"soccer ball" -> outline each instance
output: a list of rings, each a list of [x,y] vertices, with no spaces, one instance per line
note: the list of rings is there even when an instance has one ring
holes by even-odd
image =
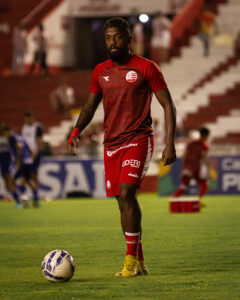
[[[74,273],[75,269],[75,263],[73,258],[68,252],[64,250],[60,250],[56,249],[48,253],[44,258],[42,262],[42,266],[41,266],[44,277],[53,282],[61,282],[70,280]]]

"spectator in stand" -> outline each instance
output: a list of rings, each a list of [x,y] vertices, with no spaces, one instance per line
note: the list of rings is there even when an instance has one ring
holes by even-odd
[[[74,106],[75,102],[75,94],[74,89],[63,80],[57,88],[51,92],[49,96],[50,98],[51,104],[53,108],[56,112],[63,112],[67,111]]]
[[[15,74],[20,75],[24,74],[24,58],[27,47],[26,39],[27,37],[27,33],[25,29],[23,24],[16,25],[13,31],[12,44],[13,42],[13,54],[12,69],[12,73]]]
[[[142,56],[144,55],[144,34],[143,25],[141,22],[137,21],[133,26],[133,36],[132,47],[133,53],[137,55]]]
[[[38,26],[37,30],[33,38],[35,44],[35,48],[33,60],[32,64],[29,71],[31,74],[35,69],[36,65],[39,64],[41,76],[42,74],[44,77],[48,77],[49,73],[49,72],[46,61],[47,56],[48,44],[46,37],[44,33],[44,29],[42,24],[41,22]]]
[[[209,176],[209,167],[207,159],[207,153],[209,149],[207,142],[210,132],[208,128],[202,128],[199,130],[200,134],[200,138],[192,141],[187,145],[183,159],[183,164],[181,178],[181,183],[179,187],[173,196],[176,197],[180,197],[184,192],[187,188],[189,184],[191,179],[195,179],[199,187],[199,194],[200,200],[208,190],[207,180]]]
[[[216,34],[218,31],[218,27],[216,21],[216,17],[214,13],[207,7],[209,6],[205,6],[200,16],[200,29],[199,36],[202,41],[204,50],[203,55],[205,56],[209,56],[210,52],[210,41],[212,33]]]
[[[151,59],[157,63],[158,64],[162,63],[163,62],[167,62],[169,58],[169,53],[171,38],[171,31],[170,33],[171,25],[171,21],[161,12],[157,12],[152,22],[152,28],[151,49]]]

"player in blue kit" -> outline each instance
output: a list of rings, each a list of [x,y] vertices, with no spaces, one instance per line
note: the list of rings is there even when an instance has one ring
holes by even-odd
[[[4,125],[0,121],[0,172],[4,180],[6,188],[9,190],[9,168],[11,159],[10,156],[9,146],[8,142],[6,138],[3,134],[3,132],[2,130]],[[4,196],[3,194],[2,196]]]
[[[34,120],[33,114],[29,112],[25,112],[24,115],[24,124],[21,131],[21,134],[27,145],[31,153],[31,154],[33,161],[33,168],[31,174],[31,182],[34,184],[35,188],[33,192],[33,197],[35,207],[36,205],[37,207],[39,203],[38,190],[39,185],[38,180],[38,171],[42,155],[41,151],[43,143],[43,132],[42,127],[40,123]]]
[[[26,185],[29,185],[33,192],[36,188],[31,181],[31,175],[33,167],[33,162],[31,154],[29,149],[27,145],[22,136],[11,132],[10,127],[4,125],[3,130],[4,135],[8,140],[11,158],[10,169],[9,167],[10,173],[9,188],[16,203],[17,208],[22,208],[21,198],[21,194],[25,193],[26,189]],[[16,182],[17,178],[21,180],[21,187],[20,196],[16,186]]]

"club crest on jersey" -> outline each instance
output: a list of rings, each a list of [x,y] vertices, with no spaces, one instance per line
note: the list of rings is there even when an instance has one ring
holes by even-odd
[[[126,81],[130,83],[132,83],[136,81],[137,79],[137,73],[134,71],[129,71],[126,75]]]

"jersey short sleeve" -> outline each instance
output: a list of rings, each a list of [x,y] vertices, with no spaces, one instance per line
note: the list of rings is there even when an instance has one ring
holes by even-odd
[[[208,152],[209,150],[209,146],[205,141],[201,144],[203,144],[203,152]]]
[[[165,80],[161,71],[157,64],[151,61],[149,61],[149,63],[146,69],[145,74],[147,80],[153,92],[156,92],[161,90],[167,87]]]
[[[98,81],[98,78],[100,71],[98,67],[99,66],[96,66],[92,74],[91,82],[90,87],[90,92],[96,94],[101,94],[102,92],[101,93],[101,88]]]

